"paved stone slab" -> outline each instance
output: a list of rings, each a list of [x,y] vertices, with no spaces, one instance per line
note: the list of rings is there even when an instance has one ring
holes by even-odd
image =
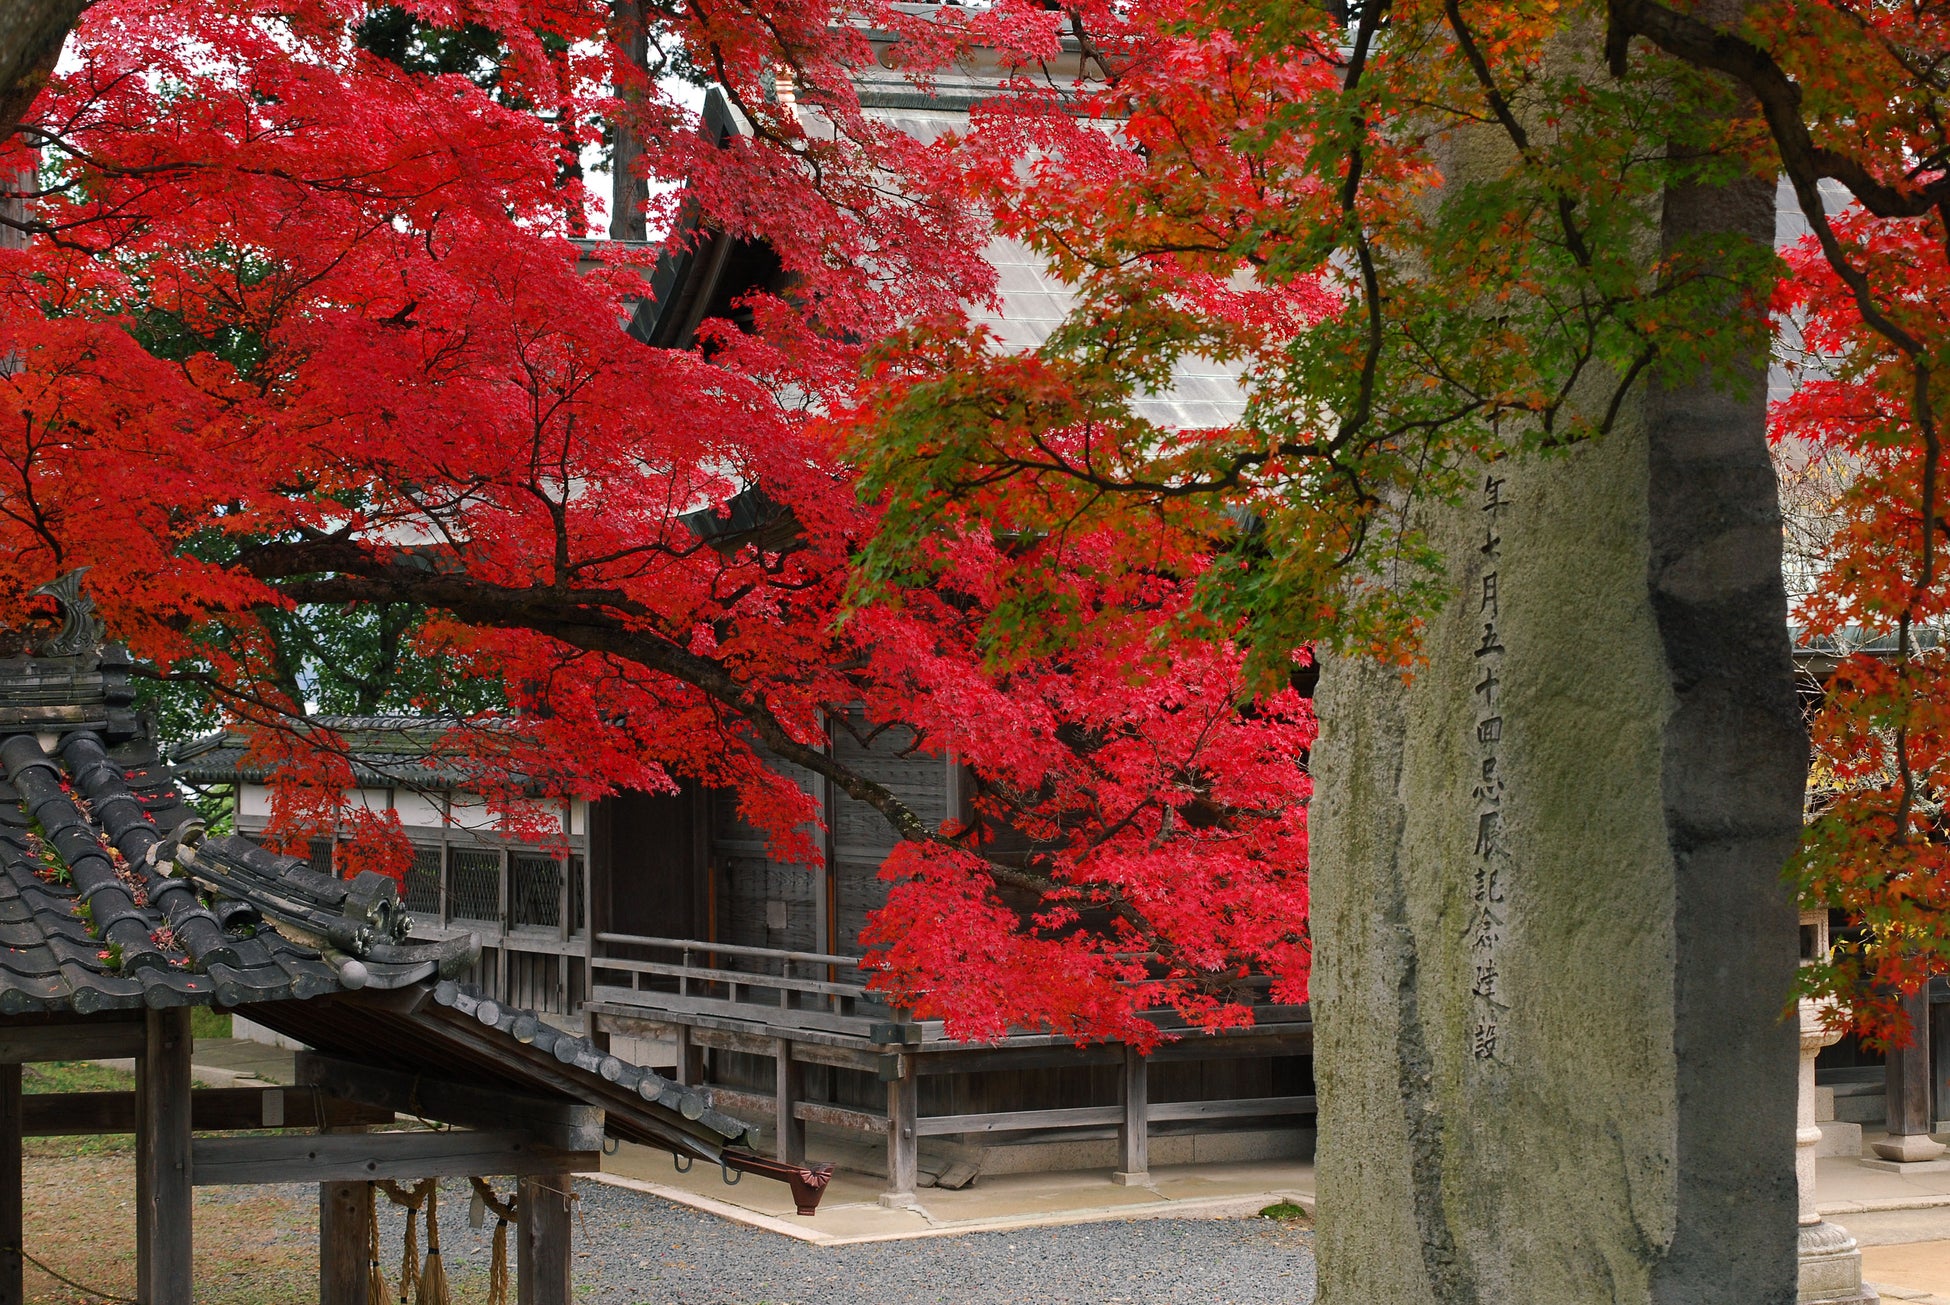
[[[837,1172],[815,1217],[798,1217],[773,1185],[725,1184],[717,1171],[701,1165],[679,1175],[667,1154],[626,1144],[604,1159],[604,1179],[746,1225],[821,1245],[940,1236],[972,1231],[1153,1218],[1240,1218],[1285,1200],[1313,1207],[1312,1165],[1291,1161],[1153,1167],[1148,1183],[1131,1186],[1115,1184],[1107,1170],[981,1176],[964,1190],[921,1189],[913,1206],[893,1210],[877,1203],[883,1180],[845,1170]]]
[[[1896,1245],[1864,1246],[1862,1254],[1864,1280],[1875,1282],[1879,1288],[1892,1288],[1919,1296],[1950,1296],[1950,1240]],[[1895,1299],[1905,1299],[1890,1290],[1889,1295]]]

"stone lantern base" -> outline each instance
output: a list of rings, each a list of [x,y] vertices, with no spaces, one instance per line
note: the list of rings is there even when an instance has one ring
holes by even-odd
[[[1872,1288],[1864,1286],[1861,1279],[1861,1253],[1854,1239],[1845,1229],[1824,1221],[1799,1227],[1799,1266],[1797,1299],[1800,1305],[1871,1305],[1881,1299]]]

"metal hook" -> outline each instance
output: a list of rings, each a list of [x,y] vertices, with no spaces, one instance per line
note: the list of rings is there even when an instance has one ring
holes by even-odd
[[[673,1153],[673,1160],[676,1171],[682,1175],[690,1172],[694,1164],[694,1158]]]
[[[615,1155],[620,1149],[620,1139],[605,1134],[602,1143],[602,1155]]]
[[[723,1181],[726,1185],[735,1186],[742,1180],[743,1172],[737,1170],[735,1175],[721,1155],[720,1163],[721,1173]]]

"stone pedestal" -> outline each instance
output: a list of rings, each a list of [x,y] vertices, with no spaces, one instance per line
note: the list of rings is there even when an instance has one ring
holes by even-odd
[[[1798,1302],[1802,1305],[1867,1305],[1880,1297],[1861,1282],[1861,1254],[1853,1237],[1838,1225],[1824,1221],[1817,1208],[1816,1163],[1823,1134],[1816,1120],[1815,1060],[1821,1048],[1838,1040],[1840,1034],[1825,1028],[1818,1005],[1804,1000],[1799,1006],[1800,1052],[1796,1169],[1799,1198],[1798,1261]]]
[[[1903,1172],[1902,1167],[1941,1160],[1946,1148],[1927,1134],[1896,1134],[1870,1143],[1871,1148],[1881,1159],[1892,1163],[1894,1172]],[[1932,1171],[1950,1167],[1939,1163]]]
[[[1853,1237],[1836,1224],[1819,1221],[1800,1229],[1798,1241],[1799,1274],[1797,1302],[1801,1305],[1876,1305],[1881,1299],[1874,1289],[1864,1285],[1861,1279],[1861,1253]]]

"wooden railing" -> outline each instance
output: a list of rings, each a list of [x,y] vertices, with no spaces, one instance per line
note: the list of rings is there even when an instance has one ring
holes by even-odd
[[[597,949],[593,956],[591,1001],[654,1007],[674,1014],[713,1015],[870,1038],[879,1027],[895,1019],[895,1012],[866,990],[861,957],[604,932],[596,935]]]
[[[1169,1042],[1147,1057],[1124,1045],[1079,1046],[1058,1034],[1017,1031],[986,1045],[949,1040],[939,1021],[916,1021],[868,992],[869,971],[861,957],[605,932],[595,934],[590,1008],[593,1020],[637,1037],[647,1030],[668,1030],[678,1079],[708,1088],[717,1107],[754,1120],[770,1116],[778,1155],[795,1162],[804,1157],[806,1124],[836,1127],[886,1138],[890,1193],[909,1198],[915,1189],[919,1138],[1116,1129],[1120,1174],[1145,1173],[1151,1126],[1255,1119],[1297,1122],[1315,1109],[1312,1095],[1150,1102],[1147,1072],[1150,1062],[1311,1051],[1311,1019],[1306,1009],[1261,1003],[1255,1028]],[[1015,1110],[922,1115],[917,1083],[925,1076],[1090,1064],[1122,1067],[1116,1103],[1024,1104]],[[886,1084],[886,1109],[803,1098],[803,1066],[819,1065],[873,1074]],[[707,1048],[771,1058],[777,1077],[774,1093],[711,1082],[703,1052]],[[1153,1017],[1167,1033],[1184,1027],[1161,1012]]]
[[[604,932],[594,935],[589,996],[591,1004],[635,1007],[679,1018],[702,1016],[761,1026],[769,1036],[811,1031],[900,1046],[947,1044],[945,1030],[938,1020],[916,1020],[867,988],[870,971],[863,957],[755,947],[697,940]],[[1263,1001],[1270,979],[1245,980],[1263,998],[1257,1006],[1263,1022],[1284,1031],[1295,1021],[1311,1024],[1303,1010]],[[1017,1029],[997,1041],[1004,1046],[1065,1045],[1071,1040],[1057,1035]],[[1166,1011],[1151,1016],[1169,1035],[1186,1027]],[[1267,1029],[1229,1031],[1250,1037]]]

